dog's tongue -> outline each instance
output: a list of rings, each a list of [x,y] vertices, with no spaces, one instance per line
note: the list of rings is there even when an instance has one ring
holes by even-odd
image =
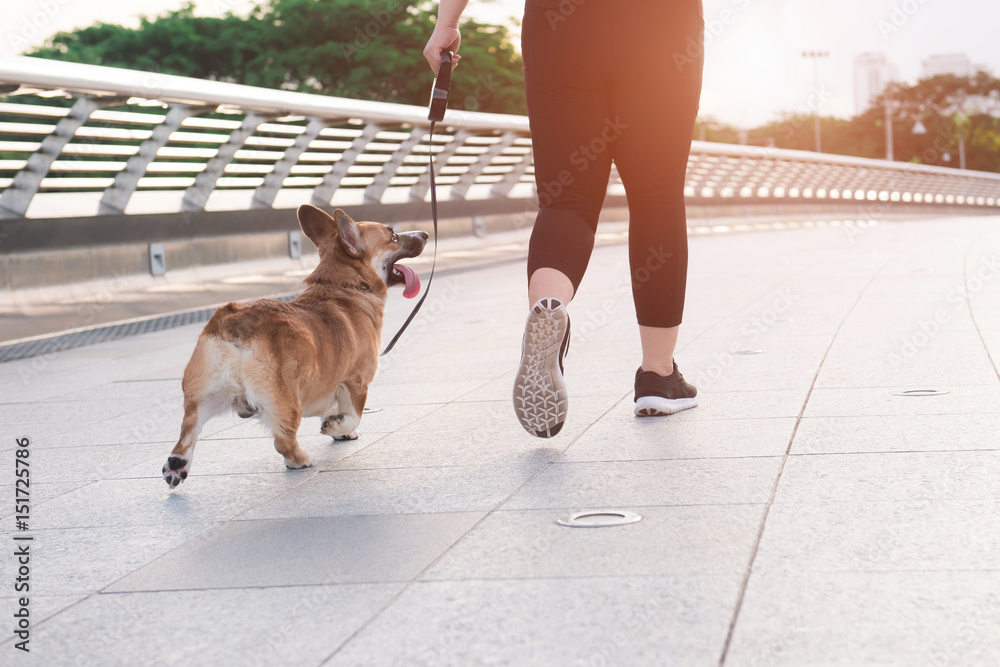
[[[420,282],[419,278],[414,270],[402,264],[396,264],[395,267],[404,276],[405,282],[405,287],[403,292],[403,296],[408,299],[416,296],[420,290]]]

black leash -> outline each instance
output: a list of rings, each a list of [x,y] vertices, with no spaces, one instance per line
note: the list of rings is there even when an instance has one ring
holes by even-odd
[[[413,320],[428,296],[433,279],[436,265],[436,258],[438,238],[438,224],[437,201],[434,158],[433,153],[433,138],[436,122],[443,120],[447,106],[453,55],[450,51],[442,52],[442,57],[437,76],[435,79],[430,102],[428,118],[430,122],[430,128],[428,149],[429,155],[429,173],[431,196],[431,210],[433,226],[434,244],[431,272],[424,292],[412,311],[399,330],[381,353],[381,357],[390,352],[402,334]]]

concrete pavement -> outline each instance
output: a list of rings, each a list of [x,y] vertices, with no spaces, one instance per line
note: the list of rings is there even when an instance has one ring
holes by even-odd
[[[632,416],[632,380],[639,357],[624,244],[599,246],[572,310],[574,340],[566,362],[571,401],[567,427],[551,441],[529,437],[515,421],[509,398],[525,311],[523,261],[456,270],[438,279],[421,315],[379,371],[357,441],[338,444],[319,434],[319,419],[305,420],[299,438],[316,467],[288,472],[260,427],[232,416],[208,424],[186,483],[169,493],[159,471],[181,424],[180,376],[200,328],[198,324],[0,365],[0,485],[3,489],[0,607],[3,664],[72,665],[992,665],[1000,663],[1000,510],[996,480],[1000,472],[1000,219],[958,218],[866,225],[799,224],[796,229],[692,235],[689,292],[678,363],[700,392],[700,407],[667,418],[638,420]],[[14,649],[17,567],[13,537],[30,537],[30,654]],[[16,438],[30,438],[30,530],[17,531],[14,515]],[[578,510],[636,511],[643,520],[621,527],[567,528],[555,522]],[[388,308],[387,334],[395,330],[410,306],[396,293]],[[910,390],[937,390],[939,395],[904,395]]]

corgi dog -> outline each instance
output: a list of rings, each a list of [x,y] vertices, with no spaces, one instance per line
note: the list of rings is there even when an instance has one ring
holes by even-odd
[[[407,299],[419,294],[420,282],[414,270],[396,262],[421,254],[429,236],[423,231],[397,233],[380,222],[356,222],[338,208],[332,216],[314,206],[303,205],[296,212],[301,229],[319,250],[319,265],[304,281],[307,289],[290,303],[265,298],[247,303],[230,303],[218,309],[202,331],[183,375],[184,414],[180,436],[161,471],[166,482],[172,490],[189,476],[195,444],[207,420],[233,409],[243,418],[256,417],[273,433],[275,447],[289,469],[307,468],[313,464],[295,437],[303,417],[324,417],[322,432],[339,439],[355,439],[369,388],[377,369],[387,288],[403,284]]]

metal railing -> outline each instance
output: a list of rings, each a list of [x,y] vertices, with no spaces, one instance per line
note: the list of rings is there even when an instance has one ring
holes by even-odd
[[[526,117],[449,110],[443,130],[429,143],[425,108],[337,98],[151,73],[22,57],[2,57],[0,63],[0,161],[0,218],[20,219],[287,208],[309,201],[318,205],[387,204],[424,201],[428,191],[427,153],[435,152],[444,201],[535,200],[529,127]],[[1000,175],[797,151],[693,142],[685,191],[689,203],[750,205],[766,203],[869,203],[952,206],[985,211],[1000,207]],[[613,171],[608,193],[622,195],[621,181]]]

